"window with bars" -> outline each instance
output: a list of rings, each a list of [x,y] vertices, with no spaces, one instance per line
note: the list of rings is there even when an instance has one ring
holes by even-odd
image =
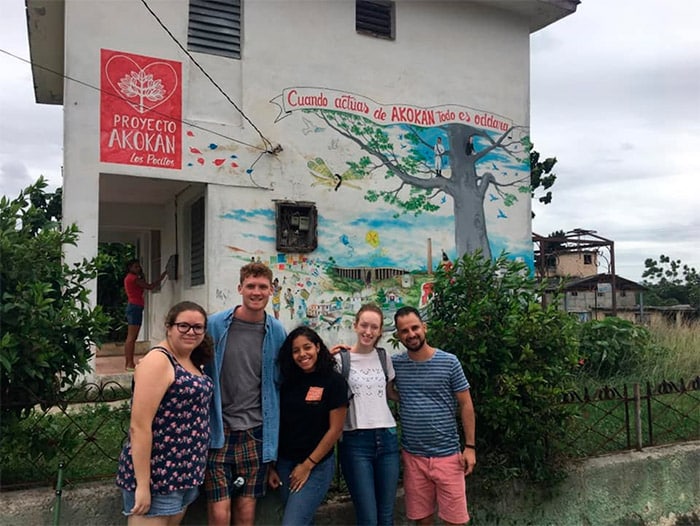
[[[382,38],[393,40],[395,36],[394,14],[395,10],[394,2],[385,0],[356,0],[356,32]]]
[[[242,0],[189,0],[188,50],[198,52],[233,58],[241,58],[242,27]]]
[[[189,254],[190,282],[190,286],[202,285],[205,281],[205,204],[204,197],[199,197],[190,207],[189,221],[190,233],[190,249]]]

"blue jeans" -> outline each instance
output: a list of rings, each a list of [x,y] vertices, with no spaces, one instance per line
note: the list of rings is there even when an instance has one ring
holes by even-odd
[[[362,526],[373,525],[392,525],[399,473],[399,449],[396,428],[382,428],[378,429],[357,430],[344,433],[339,447],[342,472],[352,498],[356,515],[356,524]]]
[[[335,457],[332,455],[313,468],[304,486],[298,492],[290,492],[290,475],[297,463],[283,458],[278,459],[276,467],[279,476],[282,482],[281,495],[285,507],[281,526],[301,526],[313,524],[315,512],[324,499],[331,484],[335,470]]]

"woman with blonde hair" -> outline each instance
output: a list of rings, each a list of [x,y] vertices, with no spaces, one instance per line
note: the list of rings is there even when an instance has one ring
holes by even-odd
[[[346,377],[352,396],[339,447],[340,461],[343,475],[349,489],[356,513],[356,525],[393,525],[393,513],[399,474],[399,448],[395,421],[387,401],[387,383],[394,379],[393,366],[384,349],[377,347],[383,328],[383,312],[377,305],[367,304],[361,307],[355,316],[354,329],[357,339],[354,345],[341,351],[335,358],[341,363],[342,374]]]

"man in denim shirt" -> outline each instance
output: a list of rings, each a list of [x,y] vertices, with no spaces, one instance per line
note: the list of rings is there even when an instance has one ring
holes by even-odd
[[[272,290],[272,271],[261,262],[251,262],[241,268],[238,290],[242,297],[242,305],[211,315],[208,320],[208,332],[215,344],[215,357],[205,371],[213,379],[215,387],[211,416],[211,440],[205,484],[208,507],[208,520],[210,525],[254,525],[256,500],[265,494],[268,463],[277,459],[279,424],[279,375],[277,367],[277,355],[287,333],[279,321],[265,312]],[[239,476],[244,480],[242,488],[233,483]]]

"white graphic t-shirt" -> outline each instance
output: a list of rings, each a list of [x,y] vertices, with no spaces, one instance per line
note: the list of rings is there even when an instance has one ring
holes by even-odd
[[[386,378],[376,350],[369,353],[357,353],[349,352],[350,360],[350,370],[348,380],[348,384],[353,396],[350,402],[344,430],[387,428],[395,427],[396,423],[387,404],[386,391]],[[393,380],[395,375],[391,359],[387,355],[387,368],[388,380]],[[336,355],[336,359],[340,364],[340,356]]]

